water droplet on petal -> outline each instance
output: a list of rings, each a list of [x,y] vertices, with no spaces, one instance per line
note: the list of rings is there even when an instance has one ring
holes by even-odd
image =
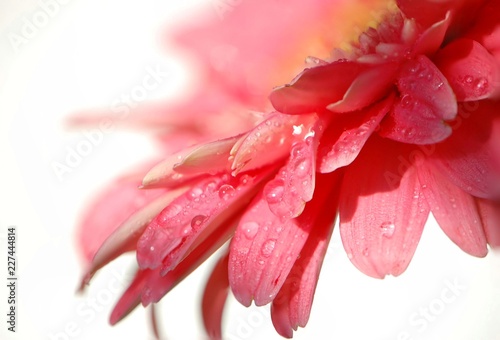
[[[192,219],[191,223],[191,227],[196,230],[197,229],[207,220],[207,217],[203,215],[197,215]]]
[[[277,203],[281,201],[284,193],[284,184],[282,180],[275,180],[268,183],[265,188],[265,197],[268,203],[271,204]]]
[[[250,240],[254,238],[256,235],[258,231],[259,227],[258,223],[254,222],[247,222],[242,225],[243,232],[246,238]]]
[[[193,200],[199,197],[203,192],[204,191],[200,188],[194,188],[189,192],[187,197],[192,200]]]
[[[168,206],[159,214],[159,220],[163,222],[164,222],[171,218],[175,216],[182,211],[182,206],[181,206],[177,204],[173,204]]]
[[[221,186],[219,190],[219,197],[224,200],[227,200],[231,198],[234,194],[235,190],[233,186],[226,184],[225,184]]]
[[[269,239],[262,245],[261,252],[262,256],[267,257],[269,257],[272,253],[274,249],[276,243],[276,239]]]
[[[390,238],[393,236],[395,229],[395,227],[393,223],[389,222],[384,222],[380,227],[383,236],[389,238]]]
[[[304,175],[308,174],[311,166],[309,159],[303,158],[297,160],[294,166],[294,174],[295,174],[300,177],[304,176]]]

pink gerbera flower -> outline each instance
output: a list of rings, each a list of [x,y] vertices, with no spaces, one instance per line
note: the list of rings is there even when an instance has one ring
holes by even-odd
[[[246,2],[228,14],[225,22],[184,31],[177,40],[207,61],[204,74],[210,85],[195,94],[200,100],[175,107],[184,115],[162,117],[170,109],[150,111],[141,122],[190,126],[193,120],[205,121],[198,111],[225,113],[222,117],[234,117],[233,112],[269,108],[264,92],[283,77],[283,72],[298,69],[292,60],[298,52],[317,53],[321,58],[307,58],[308,64],[290,83],[273,89],[269,98],[273,109],[232,124],[235,134],[200,129],[199,141],[214,140],[185,148],[151,167],[147,166],[120,180],[93,206],[81,228],[82,244],[88,263],[84,284],[100,268],[126,251],[136,251],[139,271],[111,314],[111,323],[115,324],[139,304],[147,305],[157,302],[228,240],[230,248],[217,264],[207,284],[202,306],[205,325],[210,338],[221,338],[221,317],[229,287],[238,301],[246,306],[271,304],[271,316],[277,332],[286,338],[308,322],[318,276],[338,212],[343,245],[351,262],[365,274],[377,278],[403,273],[411,261],[430,211],[449,238],[468,254],[485,257],[489,246],[500,246],[500,155],[500,1],[420,1],[402,0],[388,9],[376,27],[367,28],[355,43],[342,49],[334,49],[341,41],[335,34],[322,35],[333,17],[339,19],[350,7],[339,1],[316,0],[312,2],[293,0],[285,6],[278,1]],[[233,56],[221,63],[212,58],[215,52]],[[331,56],[322,55],[326,48],[333,51]],[[358,7],[371,2],[360,1]]]

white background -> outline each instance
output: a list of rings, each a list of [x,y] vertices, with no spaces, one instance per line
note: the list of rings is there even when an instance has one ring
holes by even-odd
[[[19,34],[26,20],[31,21],[42,10],[38,2],[1,0],[0,5],[0,184],[0,339],[148,339],[152,337],[145,311],[141,308],[115,327],[108,326],[107,320],[111,309],[119,294],[116,287],[124,287],[134,256],[119,259],[96,276],[85,296],[77,296],[75,292],[82,270],[76,251],[74,229],[85,203],[109,180],[129,167],[155,154],[155,149],[147,137],[127,132],[110,132],[61,182],[51,167],[53,161],[63,161],[70,149],[85,138],[81,129],[69,130],[64,122],[72,113],[89,108],[109,108],[122,93],[129,93],[144,77],[146,66],[158,66],[171,71],[171,76],[147,97],[152,100],[176,95],[187,74],[177,66],[182,59],[181,55],[166,51],[161,41],[165,24],[186,19],[192,12],[194,1],[163,1],[73,0],[59,6],[59,10],[23,44],[16,48],[8,39],[14,34]],[[308,328],[295,333],[296,339],[386,340],[418,339],[491,340],[500,339],[500,255],[491,253],[484,259],[476,259],[464,254],[444,236],[435,223],[429,222],[410,268],[401,277],[375,280],[362,275],[349,263],[336,231],[325,262]],[[198,302],[208,266],[204,266],[167,296],[160,305],[160,321],[163,332],[170,339],[203,339]],[[267,308],[243,308],[232,299],[227,308],[224,332],[227,339],[279,339],[273,329]],[[12,225],[17,226],[18,291],[18,310],[16,334],[7,331],[6,229]],[[420,313],[430,308],[429,321]],[[448,289],[451,284],[458,287],[454,293]]]

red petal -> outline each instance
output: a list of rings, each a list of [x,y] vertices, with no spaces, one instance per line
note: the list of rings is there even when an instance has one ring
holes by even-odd
[[[373,138],[367,144],[358,157],[346,170],[341,193],[340,214],[340,230],[343,243],[349,257],[356,267],[366,274],[376,278],[382,278],[388,274],[396,276],[401,274],[407,267],[418,244],[429,210],[425,200],[421,195],[420,186],[414,166],[405,164],[410,156],[409,149],[401,144]]]
[[[483,225],[485,234],[487,240],[489,245],[494,248],[500,248],[500,202],[490,201],[492,200],[480,199],[476,198],[476,201]]]
[[[305,327],[308,321],[313,301],[316,286],[323,261],[334,224],[334,220],[337,212],[338,198],[338,173],[329,176],[318,175],[318,191],[327,192],[329,196],[324,200],[325,204],[321,206],[326,209],[321,212],[316,223],[309,236],[300,254],[281,289],[272,303],[271,310],[271,316],[276,330],[283,336],[291,338],[293,334],[293,330],[297,330],[298,327]]]
[[[136,308],[140,303],[141,299],[140,299],[143,288],[144,283],[153,275],[158,275],[157,270],[156,272],[148,270],[138,270],[132,282],[116,304],[110,316],[110,324],[113,325],[120,321]]]
[[[474,256],[483,257],[487,254],[487,244],[482,225],[481,220],[474,198],[451,183],[437,171],[428,165],[423,165],[418,169],[420,179],[425,197],[431,208],[433,214],[440,226],[450,239],[464,251]]]
[[[342,115],[335,117],[322,137],[318,151],[318,163],[319,171],[323,173],[331,172],[339,168],[350,164],[358,155],[367,140],[371,135],[392,105],[394,100],[394,95],[359,112]]]
[[[373,66],[352,61],[337,61],[326,65],[306,69],[295,78],[290,84],[277,88],[271,93],[270,98],[272,104],[277,111],[288,114],[302,114],[322,111],[329,105],[341,101],[355,79]]]
[[[476,19],[466,36],[471,38],[477,41],[489,51],[491,52],[500,50],[500,3],[497,1],[486,1],[486,4],[481,8],[480,12],[473,17]]]
[[[203,294],[202,305],[202,312],[205,329],[211,340],[222,340],[222,333],[221,326],[224,306],[229,292],[228,269],[228,254],[226,253],[217,263],[212,272],[207,283]]]
[[[475,196],[485,198],[497,198],[500,194],[500,103],[487,101],[482,101],[469,104],[465,103],[460,105],[460,116],[452,123],[453,133],[447,140],[436,145],[436,150],[430,157],[435,167],[439,169],[451,182],[463,190]]]
[[[418,56],[416,59],[409,61],[402,67],[397,84],[401,97],[382,124],[380,134],[385,137],[401,142],[413,144],[427,144],[436,143],[445,139],[451,134],[451,128],[445,124],[445,121],[453,119],[457,113],[457,105],[455,96],[446,79],[429,59],[424,56]]]
[[[248,200],[252,193],[259,189],[258,183],[266,176],[267,172],[263,172],[253,178],[247,174],[236,178],[226,175],[213,176],[198,183],[189,191],[176,199],[157,216],[149,225],[137,243],[137,259],[140,267],[154,269],[163,264],[162,273],[174,268],[186,255],[189,251],[206,238],[210,236],[211,232],[232,215],[238,211]]]
[[[451,16],[450,12],[446,12],[445,18],[435,23],[419,36],[413,47],[412,54],[415,56],[423,54],[430,56],[436,52],[442,44],[448,29],[451,23]]]
[[[438,2],[429,0],[396,0],[397,5],[404,14],[406,18],[414,18],[417,22],[425,27],[427,27],[441,20],[445,17],[446,12],[450,9],[450,5],[453,1],[448,0]]]
[[[458,101],[469,101],[495,97],[500,94],[500,66],[492,55],[482,46],[478,42],[468,39],[459,39],[452,42],[436,54],[434,61],[436,65],[447,79],[456,95]]]

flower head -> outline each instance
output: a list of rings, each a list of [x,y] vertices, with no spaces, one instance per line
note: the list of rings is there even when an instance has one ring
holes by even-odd
[[[234,135],[218,136],[213,141],[192,146],[167,157],[144,174],[141,189],[134,190],[140,178],[137,174],[119,182],[100,200],[98,210],[83,224],[82,233],[89,265],[84,282],[108,262],[127,251],[136,251],[139,268],[136,277],[113,311],[110,322],[116,323],[137,305],[157,302],[229,239],[229,249],[216,266],[206,288],[202,306],[206,328],[212,338],[221,338],[220,321],[229,286],[237,300],[246,306],[271,304],[271,317],[278,333],[288,338],[308,321],[318,277],[337,213],[343,245],[351,262],[364,273],[375,278],[402,274],[409,265],[430,211],[449,238],[467,253],[481,257],[487,255],[487,245],[500,246],[499,217],[500,167],[500,74],[499,1],[400,1],[388,10],[377,26],[366,29],[349,48],[335,49],[329,58],[307,58],[309,64],[290,83],[274,88],[269,97],[273,109],[259,117],[255,125],[241,124]],[[285,30],[296,53],[305,39],[300,23],[311,18],[311,33],[325,28],[319,19],[334,15],[338,1],[291,2],[280,18],[264,12],[261,27],[269,33],[268,40],[253,40],[251,31],[222,30],[220,26],[190,30],[178,40],[212,62],[206,66],[207,79],[213,82],[215,90],[203,90],[201,98],[210,98],[213,91],[224,99],[209,108],[227,112],[228,107],[267,108],[261,92],[283,75],[271,72],[292,48],[279,42]],[[209,38],[227,43],[225,53],[231,48],[239,57],[215,64],[209,55]],[[258,3],[245,2],[245,9],[231,16],[230,24],[245,27],[263,7]],[[99,238],[89,237],[87,225],[101,226],[108,224]],[[267,59],[262,50],[275,57]]]

